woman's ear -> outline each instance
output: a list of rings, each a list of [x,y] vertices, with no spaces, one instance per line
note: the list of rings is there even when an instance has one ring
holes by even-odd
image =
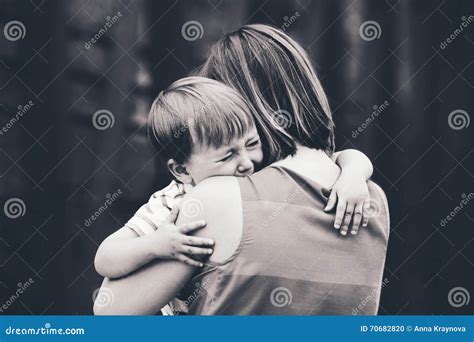
[[[180,163],[177,163],[174,159],[170,159],[167,163],[167,166],[169,170],[178,181],[185,184],[192,184],[192,178],[189,173],[185,165]]]

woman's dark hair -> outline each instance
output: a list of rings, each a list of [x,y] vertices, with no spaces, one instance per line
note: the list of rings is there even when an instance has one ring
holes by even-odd
[[[334,126],[327,98],[308,57],[303,48],[286,34],[275,28],[265,25],[247,25],[227,35],[213,46],[207,62],[198,71],[199,75],[218,80],[235,89],[244,97],[253,113],[265,150],[266,162],[271,163],[292,154],[296,151],[295,143],[326,151],[330,156],[334,151]]]

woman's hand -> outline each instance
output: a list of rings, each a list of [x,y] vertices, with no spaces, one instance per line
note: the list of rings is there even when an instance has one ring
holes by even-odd
[[[368,225],[369,217],[370,198],[367,183],[365,177],[355,174],[343,171],[333,187],[331,191],[325,211],[328,212],[334,209],[337,201],[336,214],[334,228],[339,229],[341,234],[345,236],[348,232],[349,226],[352,220],[351,234],[356,235],[361,224],[364,228]]]
[[[213,253],[213,249],[209,248],[214,245],[214,240],[187,235],[195,230],[200,229],[206,226],[206,221],[198,221],[176,226],[175,224],[179,211],[179,207],[174,207],[166,219],[150,237],[153,240],[152,245],[152,252],[156,258],[169,259],[174,259],[193,266],[202,267],[203,263],[196,257],[204,255],[208,256]],[[190,256],[195,256],[194,258]]]

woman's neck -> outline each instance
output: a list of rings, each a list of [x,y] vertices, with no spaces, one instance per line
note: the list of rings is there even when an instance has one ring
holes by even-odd
[[[306,147],[307,146],[297,145],[297,150],[295,154],[284,159],[276,162],[273,165],[283,166],[308,178],[313,180],[327,188],[331,188],[339,176],[340,172],[340,168],[334,163],[324,151]]]

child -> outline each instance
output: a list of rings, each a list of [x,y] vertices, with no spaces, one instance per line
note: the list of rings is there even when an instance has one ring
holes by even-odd
[[[220,175],[248,176],[258,169],[263,159],[262,145],[251,112],[242,97],[234,90],[217,81],[201,77],[188,77],[175,82],[166,90],[159,94],[152,106],[149,119],[149,130],[152,142],[175,179],[170,185],[152,195],[148,203],[142,206],[122,228],[110,236],[100,245],[95,260],[96,269],[102,276],[112,278],[124,276],[157,258],[178,260],[196,266],[203,265],[200,257],[212,254],[213,240],[189,236],[188,233],[205,226],[205,222],[196,222],[183,226],[174,226],[178,211],[177,206],[184,194],[196,184],[209,177]],[[367,165],[363,163],[366,159],[362,159],[351,151],[342,151],[337,159],[344,160],[344,164],[359,168],[371,169],[371,164]],[[181,209],[185,215],[193,215],[195,210],[199,210],[199,203],[183,203]],[[353,193],[352,183],[338,187]]]

